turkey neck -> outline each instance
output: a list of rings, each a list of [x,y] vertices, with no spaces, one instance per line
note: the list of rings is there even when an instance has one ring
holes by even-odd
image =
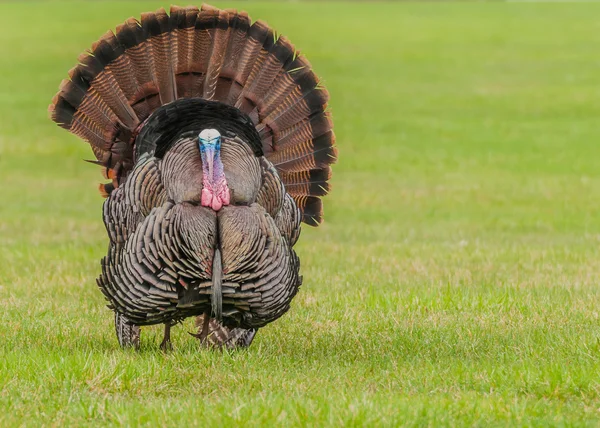
[[[215,176],[214,172],[215,166],[217,170],[223,171],[223,167],[220,155],[220,149],[216,149],[213,147],[206,147],[201,150],[203,169],[204,185],[210,188],[214,188],[213,183]]]
[[[203,206],[211,207],[214,211],[218,211],[223,205],[229,205],[229,191],[220,154],[220,148],[212,146],[202,147],[201,151],[203,174],[203,187],[201,201]]]

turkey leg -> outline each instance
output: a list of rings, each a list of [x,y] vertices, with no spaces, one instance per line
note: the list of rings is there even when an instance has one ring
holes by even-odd
[[[199,335],[194,336],[200,338],[201,343],[205,343],[206,340],[209,332],[210,314],[207,310],[204,314],[203,319],[202,328]]]
[[[171,323],[165,323],[164,326],[164,336],[163,340],[160,345],[160,349],[164,351],[168,351],[172,350],[172,343],[171,345],[170,337]]]

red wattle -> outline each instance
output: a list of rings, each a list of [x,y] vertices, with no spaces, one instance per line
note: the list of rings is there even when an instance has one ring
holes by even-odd
[[[201,204],[202,206],[211,207],[212,203],[213,195],[212,191],[210,190],[205,186],[202,190],[201,197]]]
[[[201,195],[201,205],[204,206],[209,207],[216,211],[220,210],[222,207],[230,204],[230,192],[225,180],[222,180],[218,185],[218,191],[211,190],[211,185],[207,183],[204,184]]]

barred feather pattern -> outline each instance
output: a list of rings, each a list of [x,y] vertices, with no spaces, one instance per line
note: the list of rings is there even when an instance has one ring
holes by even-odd
[[[194,177],[192,164],[199,158],[195,141],[183,138],[161,159],[149,156],[139,161],[124,184],[113,191],[104,204],[104,221],[110,240],[109,252],[102,262],[102,274],[98,279],[98,284],[114,310],[136,325],[176,322],[185,318],[210,312],[212,298],[213,261],[216,247],[222,252],[222,326],[229,328],[224,344],[241,332],[234,329],[256,329],[278,318],[286,312],[301,283],[298,258],[292,248],[299,234],[301,215],[293,200],[285,191],[272,164],[263,157],[258,158],[239,141],[226,139],[223,144],[224,153],[239,153],[223,159],[225,170],[240,169],[240,164],[247,163],[246,169],[257,167],[258,180],[253,183],[256,189],[245,192],[238,198],[249,198],[244,205],[229,205],[216,212],[199,205],[196,199],[203,180]]]
[[[230,349],[245,348],[250,346],[258,329],[254,328],[247,329],[239,328],[229,328],[224,326],[219,322],[213,318],[210,318],[208,325],[208,330],[205,344],[213,347]],[[200,337],[206,315],[201,315],[196,318],[196,326],[198,330],[198,334],[193,334],[193,336]]]

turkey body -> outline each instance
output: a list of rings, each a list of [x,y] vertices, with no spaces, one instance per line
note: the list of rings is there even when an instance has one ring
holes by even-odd
[[[132,18],[100,38],[69,73],[49,107],[51,120],[88,142],[108,182],[99,186],[105,200],[102,215],[110,243],[97,284],[114,312],[117,335],[122,346],[139,346],[139,326],[165,323],[165,344],[169,343],[170,327],[188,317],[196,317],[201,341],[219,346],[249,346],[257,329],[284,315],[302,283],[299,258],[292,248],[299,238],[301,222],[317,227],[323,218],[321,197],[329,193],[330,166],[337,158],[332,120],[326,109],[329,96],[316,77],[308,62],[283,35],[279,37],[262,21],[252,23],[246,13],[205,6],[201,8],[172,6],[169,14],[163,9],[142,15],[140,22]]]
[[[197,139],[185,137],[177,139],[162,158],[144,157],[138,161],[124,184],[113,191],[104,204],[104,220],[110,240],[109,254],[103,261],[103,273],[97,282],[113,307],[137,325],[173,322],[210,311],[214,293],[213,276],[221,274],[222,324],[229,327],[256,328],[276,319],[286,311],[301,282],[299,275],[299,260],[292,248],[299,235],[301,217],[293,199],[288,195],[272,164],[263,157],[257,157],[246,143],[237,137],[223,139],[222,154],[224,170],[232,196],[232,203],[217,212],[200,204],[203,174]],[[222,272],[213,272],[215,250],[219,250]]]

